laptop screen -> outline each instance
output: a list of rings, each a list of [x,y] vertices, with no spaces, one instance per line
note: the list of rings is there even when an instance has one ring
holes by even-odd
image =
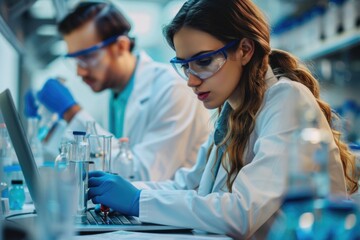
[[[28,141],[26,135],[25,131],[20,119],[19,115],[17,111],[9,89],[7,89],[0,94],[0,109],[2,114],[3,122],[5,123],[10,137],[15,151],[25,179],[30,194],[33,200],[36,209],[39,209],[36,191],[36,187],[39,186],[39,173]]]

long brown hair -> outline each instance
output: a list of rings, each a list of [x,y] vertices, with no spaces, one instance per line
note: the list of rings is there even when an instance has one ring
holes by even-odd
[[[277,76],[284,76],[294,81],[302,83],[312,92],[329,124],[331,126],[332,117],[331,110],[328,104],[321,100],[319,94],[319,85],[317,81],[312,75],[308,68],[292,55],[284,51],[270,49],[270,32],[268,24],[262,13],[254,3],[250,0],[189,0],[182,7],[170,24],[164,28],[164,34],[170,46],[174,49],[173,38],[176,32],[185,26],[200,30],[210,34],[226,44],[236,39],[248,38],[254,42],[255,48],[253,56],[249,63],[245,67],[240,81],[239,94],[241,104],[231,112],[228,122],[228,132],[222,144],[228,143],[224,156],[227,155],[229,160],[229,167],[225,168],[228,174],[227,183],[227,188],[231,191],[233,183],[237,175],[244,165],[243,157],[250,135],[254,129],[255,125],[256,115],[260,108],[266,91],[265,75],[269,64],[273,68],[274,72]],[[345,174],[348,190],[351,194],[356,191],[358,187],[354,175],[354,157],[349,151],[347,147],[340,139],[340,133],[333,129],[333,136],[338,147],[339,147],[341,159]]]

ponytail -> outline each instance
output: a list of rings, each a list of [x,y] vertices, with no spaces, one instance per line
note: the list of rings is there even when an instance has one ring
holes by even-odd
[[[327,120],[328,123],[332,130],[333,135],[335,142],[339,149],[341,160],[345,175],[346,181],[347,189],[350,194],[356,192],[358,188],[357,180],[358,176],[354,174],[355,170],[355,157],[351,153],[345,143],[341,141],[340,136],[341,134],[333,128],[332,120],[334,116],[329,105],[320,99],[320,89],[318,81],[314,78],[309,69],[296,58],[296,57],[285,51],[275,49],[271,51],[269,58],[269,63],[277,77],[286,77],[294,81],[301,83],[307,87],[312,93],[316,99],[317,102]]]

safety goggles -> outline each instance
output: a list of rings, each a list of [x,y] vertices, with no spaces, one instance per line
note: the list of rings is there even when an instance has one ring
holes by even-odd
[[[75,61],[75,63],[71,63],[82,68],[88,68],[95,67],[99,62],[105,53],[104,48],[112,44],[117,41],[117,40],[120,35],[118,36],[114,36],[107,39],[91,47],[72,53],[66,54],[65,57],[68,61]]]
[[[169,61],[176,71],[183,79],[188,80],[190,74],[194,75],[203,80],[209,78],[219,71],[226,61],[228,56],[227,50],[232,47],[240,41],[238,40],[234,40],[223,47],[217,50],[210,52],[197,56],[190,58],[182,60],[175,57]]]

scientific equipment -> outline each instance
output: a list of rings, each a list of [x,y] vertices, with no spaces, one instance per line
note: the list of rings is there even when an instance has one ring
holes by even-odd
[[[98,133],[96,127],[96,122],[94,121],[87,121],[86,124],[86,134],[87,136],[92,135],[98,135]]]
[[[324,203],[330,195],[330,182],[328,169],[329,151],[329,145],[332,136],[327,132],[319,128],[319,116],[315,109],[306,106],[300,103],[297,110],[297,119],[299,119],[299,129],[294,132],[292,140],[289,147],[289,152],[287,190],[283,202],[282,209],[284,214],[280,215],[276,220],[269,233],[267,239],[282,239],[285,235],[287,239],[312,239],[317,233],[317,229],[315,229],[315,224],[317,220],[318,212],[322,212]],[[316,228],[321,228],[318,224]]]
[[[2,164],[3,168],[12,164],[12,157],[11,159],[12,153],[12,145],[7,131],[6,126],[4,123],[0,123],[0,160]]]
[[[87,192],[89,164],[89,145],[85,138],[86,132],[80,131],[74,131],[73,134],[74,138],[74,142],[71,147],[70,156],[70,170],[72,175],[75,179],[76,191],[77,200],[76,217],[76,223],[82,223],[86,222],[87,196]]]
[[[27,121],[28,127],[27,131],[27,135],[32,152],[35,159],[35,161],[38,167],[42,166],[44,164],[44,160],[42,144],[39,138],[38,137],[38,125],[39,123],[38,118],[28,118]]]
[[[55,90],[53,85],[48,83],[52,81],[56,83],[61,83],[61,86],[66,81],[64,78],[60,77],[56,77],[54,78],[50,78],[45,84],[42,90],[39,91],[37,95],[38,114],[40,117],[39,129],[38,134],[38,138],[42,141],[46,138],[49,133],[54,127],[60,119],[63,116],[59,116],[60,113],[55,111],[56,108],[52,109],[51,106],[47,105],[50,108],[48,108],[40,101],[43,101],[48,98],[44,99],[44,95],[47,96],[50,94],[52,94],[51,90]],[[55,106],[59,106],[63,107],[64,106],[64,102],[60,101],[51,101],[53,102]],[[50,91],[48,92],[44,92],[44,87],[46,87],[47,85],[47,91]],[[56,95],[58,96],[62,96],[61,93],[60,95]],[[48,105],[51,100],[47,103]]]
[[[21,210],[23,207],[25,200],[25,193],[23,185],[23,180],[12,180],[11,183],[11,185],[9,189],[9,197],[10,209],[13,210]]]
[[[11,164],[11,160],[10,155],[11,145],[6,128],[5,124],[1,122],[0,127],[0,192],[1,197],[8,197],[8,186],[5,180],[4,173],[4,166],[9,165]]]
[[[300,104],[297,115],[299,120],[300,127],[299,130],[294,133],[290,149],[288,170],[289,174],[288,183],[288,188],[287,192],[290,196],[294,191],[296,196],[301,192],[315,196],[319,198],[324,198],[330,195],[330,181],[328,175],[329,145],[332,138],[327,131],[319,129],[319,118],[318,114],[315,110]]]
[[[55,169],[60,170],[67,168],[69,164],[69,155],[71,144],[70,142],[62,142],[61,145],[60,150],[60,154],[56,157],[55,162]]]
[[[111,165],[111,143],[112,137],[111,135],[107,136],[101,135],[88,135],[88,140],[90,147],[90,156],[91,160],[95,162],[95,168],[96,170],[100,170],[106,172],[112,172]],[[106,206],[101,204],[100,207],[100,211],[103,213],[105,222],[108,223],[108,215],[110,211],[110,208]],[[95,123],[94,125],[93,129],[95,129]]]
[[[129,145],[129,139],[127,138],[120,138],[119,141],[119,152],[115,158],[113,162],[113,164],[112,168],[113,172],[118,174],[124,178],[130,181],[134,180],[134,167],[133,156],[130,150]]]
[[[38,130],[38,134],[37,136],[40,141],[43,141],[46,137],[50,131],[52,129],[59,119],[58,114],[52,112],[46,108],[43,104],[39,103],[38,102],[39,107],[38,108],[38,113],[40,117],[39,127]]]
[[[328,199],[323,201],[320,207],[317,209],[316,216],[315,226],[314,226],[316,234],[313,235],[313,239],[331,239],[352,240],[360,238],[360,218],[359,211],[355,203],[349,200],[345,199]]]

